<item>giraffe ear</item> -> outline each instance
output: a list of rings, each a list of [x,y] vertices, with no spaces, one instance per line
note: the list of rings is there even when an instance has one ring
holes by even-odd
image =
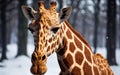
[[[70,6],[62,9],[61,9],[59,17],[60,21],[60,23],[66,20],[70,17],[72,9],[72,7]]]
[[[23,5],[22,8],[23,13],[26,18],[30,20],[36,19],[38,15],[37,14],[37,13],[32,7],[26,6]]]

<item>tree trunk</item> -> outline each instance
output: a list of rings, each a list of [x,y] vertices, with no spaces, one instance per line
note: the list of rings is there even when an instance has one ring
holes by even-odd
[[[50,1],[52,0],[44,0],[45,4],[45,7],[48,8],[49,8],[50,4]]]
[[[18,26],[18,51],[17,56],[23,55],[27,55],[27,20],[23,15],[21,8],[22,5],[26,5],[26,0],[21,0],[23,1],[19,0],[18,9],[18,21],[19,19],[18,23],[19,21]]]
[[[78,18],[77,17],[79,16],[77,16],[80,10],[79,6],[81,2],[81,0],[75,0],[77,1],[72,0],[71,3],[72,8],[77,11],[73,11],[72,15],[71,13],[71,18],[69,19],[73,28],[75,28],[76,22],[76,21]]]
[[[107,59],[110,65],[117,65],[116,58],[116,52],[115,54],[116,50],[116,0],[106,0],[108,1],[107,8],[108,6],[107,11],[107,30],[106,41],[107,55]]]
[[[1,39],[2,45],[2,55],[0,61],[5,60],[3,59],[7,59],[6,52],[7,51],[6,44],[7,44],[6,41],[6,31],[7,33],[6,28],[6,8],[7,4],[6,6],[6,0],[3,1],[3,0],[1,2],[1,35],[2,41]]]
[[[60,10],[63,6],[63,0],[58,0],[59,4],[59,12]]]
[[[95,12],[94,15],[94,36],[93,43],[94,49],[94,53],[96,53],[97,49],[96,51],[97,45],[98,40],[97,42],[98,31],[99,19],[99,6],[100,0],[96,0],[98,1],[94,2],[95,6],[94,7]]]
[[[86,27],[87,29],[86,24],[86,16],[88,15],[85,14],[86,12],[82,15],[82,33],[83,37],[86,37]]]
[[[87,38],[86,32],[88,32],[86,30],[87,26],[86,22],[87,14],[87,0],[85,0],[85,3],[83,7],[84,13],[82,15],[82,33],[83,37]]]
[[[119,38],[119,49],[120,47],[120,0],[119,1],[119,9],[118,7],[119,11],[118,15],[119,13],[119,17],[118,20],[119,18],[118,23],[119,27],[118,25],[119,29],[119,34],[118,32],[119,36],[118,34]]]
[[[33,2],[32,1],[32,6],[34,9],[35,10],[39,9],[38,8],[38,2],[41,0],[32,0]]]

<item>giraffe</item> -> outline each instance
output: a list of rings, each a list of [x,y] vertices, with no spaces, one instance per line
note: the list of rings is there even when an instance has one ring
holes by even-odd
[[[34,39],[34,43],[35,47],[31,60],[32,64],[31,71],[34,75],[44,75],[47,71],[47,67],[46,65],[48,57],[55,52],[56,52],[58,60],[58,61],[61,71],[59,74],[60,75],[113,75],[113,73],[106,59],[100,54],[93,54],[90,46],[88,43],[80,33],[79,33],[74,29],[72,27],[67,20],[69,17],[71,13],[72,9],[71,7],[68,7],[61,9],[59,13],[57,12],[56,11],[56,7],[57,3],[53,1],[53,2],[50,3],[50,7],[46,9],[44,6],[44,2],[42,1],[41,0],[38,4],[39,7],[37,11],[35,11],[32,7],[26,6],[23,5],[22,8],[24,14],[26,18],[27,18],[32,21],[31,22],[29,25],[28,29],[32,32]]]

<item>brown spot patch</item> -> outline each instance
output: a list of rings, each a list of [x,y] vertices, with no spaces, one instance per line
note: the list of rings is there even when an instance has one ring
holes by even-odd
[[[72,35],[69,29],[66,33],[67,37],[70,39],[72,39]]]
[[[64,64],[66,64],[66,67],[69,68],[70,68],[71,65],[72,67],[73,61],[73,57],[70,55],[72,54],[68,54],[66,58],[63,60]]]
[[[61,31],[60,30],[59,34],[61,38],[63,33]]]
[[[42,28],[45,30],[46,28],[45,24]]]
[[[98,63],[101,63],[101,59],[99,58],[97,58]]]
[[[45,48],[48,44],[47,41],[46,43],[45,41]]]
[[[51,49],[55,48],[56,44],[54,42],[51,46]]]
[[[85,46],[85,48],[84,52],[87,60],[91,63],[92,63],[91,55],[90,50],[88,50]]]
[[[57,37],[53,37],[53,40],[57,39],[55,38]]]
[[[43,39],[41,39],[40,42],[43,43],[44,43]]]
[[[52,38],[50,38],[49,41],[50,44],[52,42]]]
[[[42,50],[42,45],[41,44],[37,47],[40,47],[38,49]]]
[[[72,71],[72,75],[81,75],[81,69],[76,66],[75,66]]]
[[[64,36],[63,41],[64,48],[66,45],[67,47],[67,40]]]
[[[93,67],[94,73],[94,75],[99,75],[99,73],[97,67]]]
[[[111,74],[112,70],[111,72],[111,69],[107,68],[108,75],[114,75],[112,74],[114,73]]]
[[[47,51],[50,51],[50,46],[48,46]]]
[[[43,37],[43,40],[45,40],[45,37]]]
[[[43,32],[41,32],[40,35],[41,38],[43,36]]]
[[[83,66],[83,69],[84,75],[94,75],[92,73],[92,69],[90,65],[86,62],[85,62]]]
[[[76,64],[77,62],[80,66],[81,65],[84,58],[82,53],[78,52],[76,52],[75,56]]]
[[[74,40],[77,47],[81,50],[83,50],[82,45],[82,43],[75,37],[74,36]]]
[[[106,75],[106,70],[102,69],[101,70],[101,75]]]
[[[76,51],[75,50],[75,45],[71,42],[69,45],[69,50],[72,52]]]
[[[59,38],[56,43],[58,45],[60,41],[59,42]]]
[[[97,60],[96,62],[95,54],[93,57],[93,63],[98,64]]]
[[[63,23],[64,29],[65,31],[66,28],[65,23],[64,25]]]

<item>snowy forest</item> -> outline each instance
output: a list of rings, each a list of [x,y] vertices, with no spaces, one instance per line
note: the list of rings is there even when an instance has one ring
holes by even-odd
[[[57,2],[57,11],[60,11],[61,8],[68,6],[72,6],[72,13],[69,19],[69,21],[73,28],[74,28],[83,35],[83,36],[88,42],[92,48],[94,53],[96,53],[101,52],[103,55],[108,61],[112,68],[115,73],[115,75],[119,75],[120,73],[120,58],[119,60],[120,54],[119,56],[120,50],[120,0],[56,0]],[[34,48],[34,44],[32,34],[28,31],[27,27],[29,22],[23,15],[21,8],[22,5],[27,5],[33,7],[36,11],[38,7],[38,2],[41,0],[0,0],[0,75],[31,75],[30,71],[29,73],[29,68],[31,64],[31,60],[30,62],[31,57],[31,53],[32,53]],[[55,61],[53,61],[54,58],[57,59],[54,55],[48,62],[48,65],[52,67],[54,67],[53,66],[49,64],[53,64],[57,62],[57,60]],[[50,75],[58,68],[59,68],[58,64],[55,65],[57,65],[56,68],[50,70],[46,75]],[[49,5],[50,0],[44,0],[46,5],[46,8],[50,6]],[[58,71],[54,73],[58,75],[59,71],[60,70],[56,70]],[[26,71],[25,73],[23,72]],[[49,73],[52,72],[51,74]],[[52,63],[51,61],[52,59]]]

